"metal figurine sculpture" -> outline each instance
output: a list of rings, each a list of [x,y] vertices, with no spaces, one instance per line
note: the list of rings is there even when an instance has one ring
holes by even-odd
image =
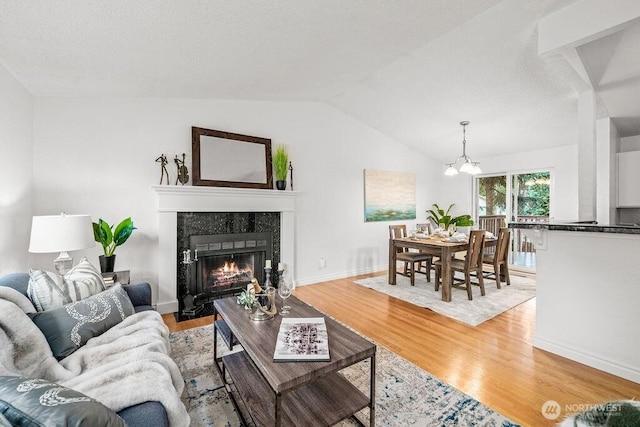
[[[175,185],[179,182],[183,185],[187,183],[189,179],[189,175],[187,167],[185,165],[185,153],[182,153],[182,160],[179,160],[177,155],[175,156],[174,161],[177,167],[177,175]]]
[[[168,172],[166,168],[166,166],[168,163],[166,156],[162,154],[154,161],[162,163],[161,164],[161,174],[160,185],[162,185],[162,181],[166,175],[166,184],[169,185],[169,177]]]
[[[290,172],[290,181],[291,191],[293,191],[293,169],[291,161],[289,161],[289,166],[288,168]]]

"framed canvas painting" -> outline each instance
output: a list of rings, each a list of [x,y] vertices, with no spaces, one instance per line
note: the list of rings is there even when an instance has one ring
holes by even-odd
[[[365,222],[403,220],[416,219],[416,182],[415,174],[409,173],[388,171],[372,170],[364,170],[365,196]]]

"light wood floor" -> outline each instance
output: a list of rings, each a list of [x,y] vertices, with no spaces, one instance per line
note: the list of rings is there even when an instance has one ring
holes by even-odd
[[[545,401],[554,400],[560,403],[564,417],[566,405],[586,405],[616,399],[640,399],[640,385],[535,348],[531,345],[535,327],[535,298],[476,327],[469,326],[428,310],[353,283],[357,279],[379,275],[372,274],[299,287],[295,291],[296,296],[426,370],[433,375],[519,423],[529,426],[555,425],[558,421],[545,420],[540,410]],[[210,317],[177,323],[172,314],[162,316],[172,332],[212,323]]]

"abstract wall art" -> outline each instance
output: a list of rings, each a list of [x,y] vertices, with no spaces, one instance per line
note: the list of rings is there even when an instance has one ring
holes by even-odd
[[[364,178],[365,222],[403,220],[416,219],[416,181],[415,174],[410,173],[375,170],[364,170]]]

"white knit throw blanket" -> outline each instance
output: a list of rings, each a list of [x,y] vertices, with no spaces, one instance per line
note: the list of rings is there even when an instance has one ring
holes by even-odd
[[[171,426],[189,426],[190,420],[180,397],[184,388],[184,381],[176,364],[169,356],[170,351],[168,339],[169,332],[159,313],[150,310],[132,315],[100,336],[91,339],[82,347],[59,363],[53,356],[45,337],[26,314],[35,310],[27,298],[15,290],[0,286],[0,375],[8,375],[43,378],[71,388],[90,396],[115,411],[146,401],[158,401],[165,406]]]

